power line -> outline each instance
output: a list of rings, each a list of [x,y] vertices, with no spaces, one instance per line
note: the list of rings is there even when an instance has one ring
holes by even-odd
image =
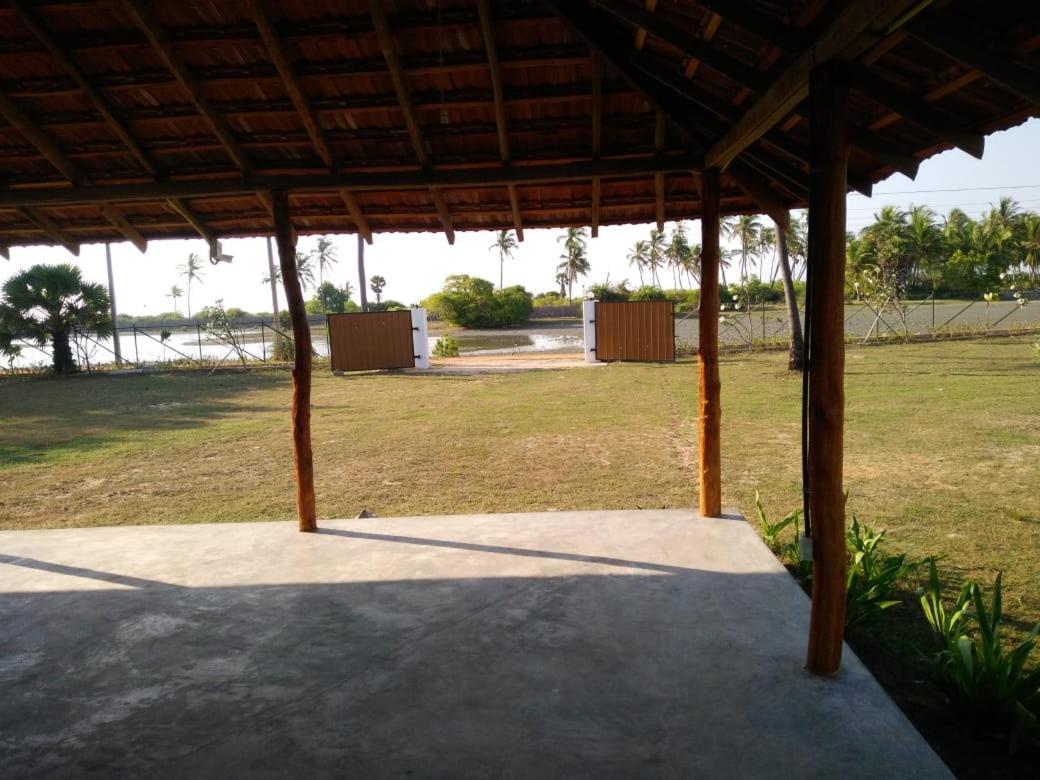
[[[1025,185],[1013,185],[982,187],[948,188],[944,189],[926,189],[903,191],[873,192],[872,197],[880,196],[933,193],[952,192],[963,192],[986,191],[1028,189],[1040,188],[1040,184],[1027,184]]]

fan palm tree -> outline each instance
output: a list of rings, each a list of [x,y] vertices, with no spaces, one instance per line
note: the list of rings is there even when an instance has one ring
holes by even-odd
[[[178,299],[183,296],[183,292],[179,286],[173,284],[166,296],[172,299],[173,302],[174,312],[179,315],[177,304]]]
[[[587,254],[586,238],[587,234],[584,228],[578,227],[569,227],[564,235],[557,238],[564,244],[564,252],[561,256],[561,262],[558,266],[558,271],[566,276],[568,298],[573,302],[573,285],[579,276],[586,276],[590,270],[590,265]]]
[[[191,253],[187,261],[178,268],[179,273],[186,279],[186,295],[187,317],[190,319],[192,315],[190,301],[192,282],[195,281],[201,283],[203,276],[202,269],[203,267],[201,258],[195,253]]]
[[[112,332],[109,294],[103,285],[84,281],[79,268],[66,264],[52,266],[35,265],[11,277],[3,286],[0,298],[0,353],[14,357],[19,351],[17,340],[32,340],[42,347],[51,343],[53,369],[58,375],[75,371],[70,339],[75,330],[85,331],[99,338],[110,336]]]
[[[638,271],[640,282],[640,286],[644,286],[644,275],[643,271],[646,266],[649,252],[648,242],[644,240],[638,240],[634,244],[627,257],[630,266],[634,266]]]
[[[512,230],[501,230],[496,233],[496,240],[489,248],[489,250],[497,250],[499,255],[500,265],[500,290],[503,289],[504,275],[504,261],[512,257],[513,251],[517,248],[518,244],[515,234]]]
[[[338,262],[335,245],[329,236],[319,236],[317,240],[317,246],[313,256],[317,259],[318,273],[319,288],[324,281],[324,273]]]

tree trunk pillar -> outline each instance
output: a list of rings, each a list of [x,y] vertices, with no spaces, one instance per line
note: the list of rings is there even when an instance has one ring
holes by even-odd
[[[719,273],[720,250],[719,245],[720,176],[718,169],[708,169],[701,174],[702,226],[701,257],[701,292],[699,306],[698,370],[699,389],[698,441],[700,482],[699,509],[702,517],[716,517],[721,515],[721,432],[720,379],[718,363]]]
[[[777,221],[775,225],[782,282],[789,321],[790,331],[788,365],[789,370],[801,371],[803,363],[803,338],[800,317],[790,264],[789,250],[784,226]]]
[[[810,77],[810,109],[811,113],[808,246],[809,320],[807,473],[813,546],[813,574],[811,616],[806,668],[815,675],[829,676],[837,673],[840,667],[845,620],[846,580],[845,525],[843,483],[844,348],[845,237],[848,145],[846,117],[848,93],[847,79],[839,63],[818,67]]]
[[[288,210],[288,193],[282,189],[272,193],[274,210],[275,233],[284,288],[294,336],[294,364],[292,372],[293,389],[292,404],[292,424],[296,485],[297,513],[300,532],[317,530],[313,476],[313,463],[310,426],[311,402],[312,343],[303,295],[297,271],[295,255],[295,243]]]
[[[364,238],[359,230],[357,237],[357,254],[359,281],[359,293],[361,312],[368,312],[367,293],[366,289],[367,285],[367,280],[365,271],[364,260],[365,247]]]

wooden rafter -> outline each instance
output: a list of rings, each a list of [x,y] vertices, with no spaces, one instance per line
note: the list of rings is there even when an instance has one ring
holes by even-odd
[[[152,48],[186,93],[198,112],[207,122],[223,148],[244,176],[250,175],[252,167],[247,156],[236,140],[229,126],[204,95],[200,84],[176,49],[158,21],[152,14],[152,4],[143,0],[123,0],[134,21],[148,40]]]
[[[705,167],[725,167],[742,151],[773,127],[807,97],[810,72],[817,66],[834,58],[850,58],[854,52],[854,45],[863,33],[871,29],[885,30],[888,24],[918,0],[888,0],[878,3],[853,3],[846,7],[792,63],[788,65],[723,137],[709,149],[705,157]]]
[[[380,0],[369,0],[369,9],[378,43],[388,67],[398,101],[411,141],[415,155],[423,169],[428,171],[432,166],[432,160],[419,126],[406,77],[395,48],[390,27]],[[430,194],[449,244],[454,244],[454,230],[449,210],[439,187],[430,187]]]
[[[41,128],[29,117],[7,96],[0,94],[0,114],[20,133],[68,180],[75,182],[78,176],[78,172],[76,166],[45,131]]]
[[[101,214],[128,239],[140,252],[145,252],[147,247],[147,242],[137,229],[130,223],[120,210],[108,203],[103,203],[100,207]]]
[[[445,189],[497,186],[550,184],[556,182],[578,182],[596,177],[626,179],[645,177],[660,171],[667,173],[700,170],[700,157],[687,154],[613,158],[591,161],[544,165],[403,171],[379,173],[336,174],[184,180],[137,184],[0,189],[0,208],[109,202],[122,203],[248,195],[280,189],[303,193],[314,192],[336,192],[345,187],[354,192],[379,191],[414,191],[432,188]]]
[[[593,51],[592,60],[592,149],[593,159],[599,160],[601,154],[602,140],[603,112],[602,63],[600,56]],[[592,194],[590,228],[591,237],[598,237],[602,191],[602,183],[600,177],[593,177],[591,184]]]
[[[24,206],[17,209],[22,216],[34,223],[56,243],[62,246],[73,255],[79,256],[79,243],[74,240],[51,219],[36,208],[31,206]]]
[[[907,28],[911,35],[931,47],[968,67],[981,72],[987,77],[1036,106],[1040,106],[1040,71],[1016,62],[1005,54],[995,54],[974,40],[967,38],[943,22],[942,15],[934,14],[914,22]]]
[[[665,179],[664,173],[659,172],[654,175],[655,205],[655,215],[658,230],[664,230],[665,214],[665,193],[664,189]],[[665,147],[666,121],[664,112],[658,108],[655,117],[655,151],[660,154]]]
[[[500,157],[504,165],[509,165],[511,158],[501,68],[494,36],[491,8],[489,0],[478,0],[478,11],[488,64],[489,75],[493,94],[496,126],[498,138]],[[517,193],[515,185],[509,185],[508,190],[515,232],[519,241],[523,241],[523,227]]]
[[[645,44],[647,30],[639,26],[635,32],[634,45],[637,50],[642,50]],[[657,0],[644,0],[644,7],[647,13],[651,13],[656,9]]]
[[[320,120],[304,90],[296,69],[286,52],[265,7],[265,0],[248,0],[254,21],[273,64],[303,126],[315,150],[322,161],[330,170],[336,166],[327,135],[321,125]],[[344,190],[340,194],[358,229],[368,243],[372,244],[372,236],[358,202],[348,191]]]
[[[117,116],[112,107],[68,52],[54,36],[33,9],[22,0],[10,0],[11,9],[34,36],[67,72],[77,87],[94,107],[112,132],[153,179],[160,178],[160,169],[139,143],[124,120]],[[118,210],[109,205],[105,216],[126,237],[138,247],[141,252],[145,251],[145,243],[140,234]],[[75,182],[77,174],[74,163],[51,142],[51,154],[57,156],[52,161],[69,180]],[[47,145],[46,134],[39,129],[40,141]],[[192,214],[188,220],[193,226],[199,220]],[[190,214],[190,210],[184,204],[183,211]],[[201,230],[200,235],[206,236]]]

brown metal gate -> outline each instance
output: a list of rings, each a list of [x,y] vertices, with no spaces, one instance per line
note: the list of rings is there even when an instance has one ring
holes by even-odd
[[[601,361],[675,361],[673,304],[669,301],[634,301],[630,302],[597,302],[595,306],[595,322],[596,358]]]
[[[415,367],[411,311],[393,311],[386,312],[331,314],[327,316],[327,321],[332,369],[336,371],[350,371]]]

